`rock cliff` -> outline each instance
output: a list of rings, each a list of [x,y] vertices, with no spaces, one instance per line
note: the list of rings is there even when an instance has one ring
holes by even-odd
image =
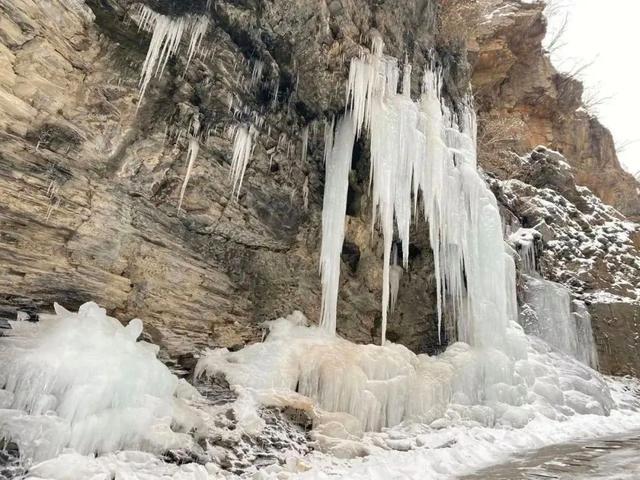
[[[444,16],[451,2],[428,0],[146,0],[141,4],[126,0],[0,0],[0,317],[49,310],[55,300],[72,309],[93,299],[121,318],[141,317],[148,335],[187,365],[189,353],[202,346],[236,347],[262,338],[261,322],[298,310],[317,320],[320,306],[318,262],[324,175],[322,130],[343,107],[349,62],[380,33],[389,53],[412,63],[416,72],[429,61],[443,69],[445,95],[454,106],[473,84],[478,108],[480,161],[506,211],[525,227],[547,221],[544,274],[571,287],[575,295],[590,302],[596,331],[610,337],[600,348],[618,357],[602,363],[606,371],[628,373],[640,366],[627,332],[635,332],[636,235],[622,215],[636,218],[640,212],[636,181],[620,169],[610,133],[580,107],[581,85],[555,71],[541,47],[545,24],[540,5],[514,1],[482,0],[477,30],[460,20],[448,22],[473,32],[466,49],[446,35]],[[350,179],[347,234],[343,250],[338,331],[351,340],[368,343],[379,339],[382,244],[369,228],[368,153],[363,140],[357,144]],[[386,337],[420,352],[438,351],[434,272],[426,224],[413,231],[409,270],[402,275],[400,294]],[[163,74],[153,78],[141,100],[139,80],[152,35],[137,25],[142,4],[171,19],[205,14],[209,21],[200,52],[189,61],[186,44],[168,62]],[[250,124],[256,129],[254,148],[238,200],[233,197],[230,176],[234,131]],[[547,149],[522,160],[539,143],[562,152],[573,170],[566,174],[557,161],[546,170]],[[564,212],[527,211],[529,201],[558,201],[566,202]],[[180,211],[178,205],[193,139],[199,147]],[[603,246],[599,251],[586,251],[570,235],[585,235]],[[596,292],[608,292],[616,301],[599,302]],[[411,89],[416,96],[420,87],[416,76]],[[625,249],[618,258],[610,245]],[[620,245],[611,236],[627,235]],[[597,200],[618,207],[619,213]]]
[[[311,318],[318,318],[320,298],[318,259],[324,171],[323,160],[323,125],[344,108],[344,87],[350,58],[359,54],[376,31],[383,35],[388,53],[407,57],[418,67],[433,58],[436,3],[428,0],[370,2],[358,1],[215,1],[149,1],[145,4],[161,14],[177,16],[206,14],[211,18],[201,52],[187,65],[186,48],[170,60],[162,76],[151,81],[140,104],[138,83],[151,35],[136,26],[139,5],[125,0],[51,1],[19,0],[0,3],[0,196],[3,205],[0,220],[0,303],[5,316],[50,309],[55,300],[73,309],[92,298],[120,318],[140,317],[153,338],[176,356],[203,345],[232,347],[261,338],[260,322],[300,309]],[[357,341],[375,341],[379,335],[381,266],[379,239],[367,227],[370,214],[367,189],[368,155],[362,151],[353,167],[347,240],[344,247],[339,332]],[[389,337],[422,351],[437,348],[433,274],[426,232],[418,232],[411,252],[412,268],[405,276]],[[233,129],[249,123],[261,125],[239,199],[232,199],[229,177]],[[190,127],[195,120],[200,124],[199,151],[180,212],[178,198],[187,165]],[[466,88],[455,62],[445,63],[449,89]],[[309,132],[306,156],[302,140],[304,131]]]
[[[560,73],[552,64],[548,54],[543,47],[543,40],[546,34],[545,2],[523,2],[508,0],[481,0],[480,27],[471,33],[468,49],[473,70],[472,79],[479,119],[479,143],[481,151],[481,162],[486,169],[507,179],[511,172],[508,151],[523,155],[539,145],[545,145],[563,154],[574,169],[577,183],[589,188],[606,203],[612,205],[629,218],[637,219],[640,212],[640,198],[638,194],[638,182],[620,167],[612,135],[584,105],[582,84],[573,75]]]

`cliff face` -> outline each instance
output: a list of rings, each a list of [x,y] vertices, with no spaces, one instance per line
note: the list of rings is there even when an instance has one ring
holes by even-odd
[[[619,165],[612,134],[593,116],[584,109],[582,99],[583,87],[579,81],[556,71],[542,45],[547,30],[543,4],[505,0],[483,0],[479,2],[482,18],[467,45],[478,114],[479,131],[478,136],[479,160],[498,199],[505,208],[507,217],[521,226],[538,229],[541,234],[540,268],[544,276],[571,289],[574,297],[585,301],[591,314],[603,372],[620,374],[639,374],[640,360],[637,356],[638,318],[640,311],[636,289],[640,276],[640,257],[637,226],[628,220],[637,220],[640,212],[639,183]],[[556,152],[537,147],[542,144]]]
[[[14,319],[17,311],[49,310],[55,300],[72,309],[92,298],[120,318],[140,317],[155,340],[176,356],[203,345],[231,347],[260,339],[260,322],[300,309],[312,320],[319,317],[320,292],[318,263],[324,170],[322,159],[324,123],[344,108],[344,88],[349,62],[376,31],[383,35],[389,54],[408,58],[419,69],[432,47],[436,4],[428,0],[367,2],[363,1],[217,1],[210,10],[211,24],[202,43],[207,53],[187,63],[185,49],[170,60],[162,77],[152,81],[137,111],[140,72],[151,38],[132,21],[138,6],[126,0],[51,1],[21,0],[0,3],[0,236],[0,303],[4,315]],[[371,208],[367,195],[368,159],[363,151],[353,167],[339,309],[339,332],[355,341],[370,342],[379,339],[382,244],[368,227]],[[425,225],[415,232],[411,270],[403,276],[400,298],[387,337],[421,351],[436,349],[435,288]],[[238,202],[232,199],[229,175],[233,143],[228,129],[251,122],[262,124]],[[180,213],[177,199],[186,170],[190,127],[195,118],[200,123],[199,152]],[[208,2],[155,0],[146,4],[164,15],[204,14]],[[454,90],[460,78],[453,63],[444,65],[448,84]],[[308,155],[303,159],[302,136],[308,130]]]
[[[186,48],[169,61],[162,77],[153,79],[139,104],[139,79],[151,35],[135,25],[139,5],[127,0],[17,0],[0,6],[0,317],[49,310],[55,300],[72,309],[93,299],[121,318],[141,317],[149,334],[175,358],[204,346],[235,347],[262,338],[261,322],[301,309],[311,320],[319,318],[320,286],[318,271],[324,174],[323,126],[344,109],[344,88],[350,60],[378,33],[385,39],[387,53],[410,61],[418,73],[426,62],[437,62],[443,70],[445,95],[453,105],[466,91],[471,77],[478,104],[480,161],[505,207],[523,225],[545,219],[554,238],[545,237],[547,276],[571,287],[575,295],[590,303],[596,330],[611,340],[600,348],[615,354],[604,370],[624,374],[640,365],[619,333],[635,332],[635,234],[629,230],[628,260],[610,263],[615,254],[576,253],[572,235],[594,236],[582,217],[592,215],[591,197],[575,186],[583,185],[630,217],[640,213],[635,181],[620,169],[610,133],[580,108],[581,85],[556,73],[541,48],[545,25],[540,6],[495,0],[487,1],[485,16],[469,49],[471,70],[463,53],[442,40],[437,19],[446,2],[427,0],[240,1],[148,0],[144,4],[162,14],[176,16],[207,14],[211,21],[198,55],[187,65]],[[350,181],[346,242],[343,249],[338,322],[339,333],[356,342],[379,340],[382,243],[370,227],[371,204],[368,192],[369,159],[365,139],[356,145]],[[409,270],[403,273],[396,309],[389,322],[387,337],[420,352],[438,351],[434,271],[427,226],[419,222],[412,233]],[[259,132],[238,201],[232,197],[229,177],[234,129],[251,123]],[[515,159],[510,150],[523,154],[540,143],[562,151],[574,170],[568,176],[555,166],[545,170]],[[559,217],[526,211],[530,199],[546,199],[545,182],[576,209]],[[180,212],[177,207],[192,138],[200,147]],[[523,185],[512,198],[500,197],[506,179],[519,178]],[[566,245],[573,254],[562,271],[551,268]],[[583,272],[581,259],[597,259],[608,268]],[[622,306],[600,301],[595,292],[609,292]],[[632,271],[625,285],[615,277],[616,267]],[[608,210],[604,222],[625,223],[618,213]],[[419,93],[418,75],[414,75],[413,94]],[[309,137],[305,156],[303,137]],[[194,122],[201,127],[194,138]]]
[[[502,152],[509,151],[522,155],[539,145],[545,145],[562,153],[574,168],[577,183],[588,187],[605,202],[615,207],[623,214],[634,219],[640,215],[640,200],[637,181],[620,167],[612,135],[598,120],[584,109],[582,99],[583,87],[579,81],[556,70],[542,46],[546,31],[546,21],[543,13],[544,3],[525,3],[509,0],[482,0],[484,20],[469,45],[470,61],[473,66],[472,82],[475,93],[479,119],[479,143],[481,151],[481,163],[485,169],[505,178],[511,173],[509,157]]]
[[[512,233],[527,231],[538,237],[536,248],[536,269],[544,278],[563,285],[570,289],[573,299],[584,302],[591,316],[595,342],[598,350],[600,369],[609,374],[640,374],[640,361],[638,340],[640,336],[638,318],[640,311],[636,287],[640,281],[640,252],[638,248],[638,225],[628,221],[614,208],[605,204],[587,188],[577,184],[574,172],[561,154],[539,147],[524,158],[512,156],[514,175],[505,181],[490,176],[487,180],[503,209],[508,239],[518,238]],[[526,281],[524,275],[531,275],[521,264],[519,270],[521,274],[518,291],[521,305],[526,301]]]

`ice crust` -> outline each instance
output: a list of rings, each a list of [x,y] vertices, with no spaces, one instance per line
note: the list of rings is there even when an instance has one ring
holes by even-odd
[[[94,303],[86,303],[74,314],[56,305],[56,315],[42,320],[42,324],[32,335],[6,339],[0,344],[0,388],[0,437],[6,437],[18,443],[23,457],[37,461],[53,457],[69,447],[81,454],[112,452],[123,449],[138,449],[156,452],[177,446],[189,446],[193,441],[191,436],[172,430],[176,409],[174,393],[179,381],[155,356],[159,348],[149,343],[136,341],[142,330],[142,322],[135,318],[125,328]]]

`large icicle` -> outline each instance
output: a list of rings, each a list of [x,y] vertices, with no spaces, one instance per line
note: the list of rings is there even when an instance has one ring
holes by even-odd
[[[253,151],[254,145],[254,137],[256,133],[255,129],[253,125],[245,126],[243,125],[235,129],[232,161],[230,173],[230,179],[232,186],[232,197],[238,200],[245,172]]]
[[[209,19],[205,16],[197,16],[192,18],[190,24],[190,38],[187,55],[189,56],[185,67],[185,73],[188,68],[191,61],[194,55],[199,49],[209,25]]]
[[[344,239],[346,206],[347,200],[349,174],[350,170],[355,137],[354,123],[351,114],[346,114],[338,123],[336,127],[335,138],[330,126],[325,133],[325,157],[326,171],[322,223],[322,244],[320,258],[320,264],[322,291],[321,325],[330,333],[334,333],[336,329],[337,304],[339,285],[341,254]]]
[[[139,85],[139,95],[138,108],[141,103],[152,77],[161,77],[163,73],[169,58],[177,54],[183,35],[187,32],[191,35],[187,52],[188,58],[186,66],[187,69],[194,55],[199,49],[209,24],[209,19],[204,16],[189,16],[173,18],[158,13],[143,4],[138,12],[138,20],[139,30],[152,32],[152,36],[144,63],[143,63]]]
[[[403,69],[402,91],[398,94],[401,72],[396,59],[384,56],[382,39],[376,38],[373,43],[372,52],[352,61],[347,90],[347,107],[354,117],[357,136],[366,128],[371,139],[371,172],[373,217],[380,225],[384,245],[382,299],[382,340],[384,344],[390,300],[391,249],[397,231],[402,247],[402,265],[407,267],[412,208],[416,211],[418,198],[422,197],[422,210],[430,225],[431,245],[434,252],[438,294],[438,310],[440,319],[444,302],[448,301],[457,321],[459,338],[474,345],[486,345],[502,341],[509,321],[514,320],[511,305],[515,292],[510,289],[511,258],[504,251],[500,218],[495,199],[476,170],[475,133],[475,115],[468,105],[454,115],[444,104],[440,96],[440,76],[437,71],[426,70],[423,82],[423,93],[419,102],[412,101],[410,94],[411,65],[406,64]]]
[[[181,39],[185,29],[185,18],[171,18],[160,14],[143,5],[140,14],[139,29],[144,30],[152,31],[152,37],[147,54],[142,69],[140,83],[140,95],[138,107],[141,103],[149,83],[154,76],[160,77],[170,57],[176,54],[179,48]]]

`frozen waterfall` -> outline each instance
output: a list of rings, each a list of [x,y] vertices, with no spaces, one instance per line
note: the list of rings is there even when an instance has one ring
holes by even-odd
[[[402,73],[396,59],[382,55],[382,41],[375,40],[372,52],[352,61],[347,93],[348,107],[344,116],[325,130],[325,157],[326,169],[321,260],[322,284],[322,328],[314,327],[299,313],[267,323],[270,331],[265,341],[232,353],[225,349],[212,350],[199,361],[197,371],[203,375],[223,374],[231,383],[254,393],[261,403],[283,405],[307,405],[311,398],[315,440],[332,452],[337,443],[358,440],[365,431],[378,430],[408,421],[427,423],[453,417],[486,425],[524,426],[538,415],[561,421],[567,414],[584,413],[608,414],[612,403],[608,389],[599,375],[569,357],[551,350],[544,341],[528,337],[517,323],[516,278],[515,263],[503,238],[501,221],[496,200],[477,171],[475,148],[475,117],[469,104],[456,111],[446,106],[440,95],[441,82],[438,70],[426,70],[419,101],[410,99],[410,65],[404,65],[401,93],[397,93]],[[355,138],[366,131],[370,139],[373,219],[380,227],[384,241],[383,318],[382,346],[357,345],[335,336],[341,253],[344,234],[348,183]],[[398,293],[400,264],[407,266],[410,225],[415,215],[423,214],[429,222],[438,283],[439,309],[450,308],[457,319],[458,341],[437,357],[416,355],[404,347],[385,341],[385,319]],[[398,241],[402,246],[402,262],[394,260]]]
[[[534,335],[542,339],[562,352],[577,359],[593,368],[597,368],[597,354],[591,326],[591,319],[588,311],[584,303],[576,300],[572,301],[570,292],[567,288],[561,285],[538,277],[534,275],[523,275],[524,283],[524,303],[520,316],[520,320],[527,334]]]
[[[372,52],[352,60],[347,89],[347,116],[343,122],[353,119],[355,137],[367,130],[370,139],[373,219],[381,228],[384,244],[382,298],[382,341],[384,345],[391,293],[392,246],[397,232],[403,251],[402,265],[406,267],[408,262],[410,226],[415,215],[423,214],[430,225],[431,245],[434,252],[438,294],[438,313],[440,320],[445,304],[449,305],[457,321],[459,339],[476,346],[491,346],[503,344],[508,323],[515,319],[511,306],[515,300],[515,293],[510,276],[513,270],[510,257],[504,250],[500,217],[495,199],[476,170],[475,133],[475,115],[470,105],[463,106],[460,111],[453,111],[444,104],[440,95],[441,79],[437,69],[429,69],[424,73],[421,97],[415,102],[411,97],[411,67],[407,64],[400,68],[396,59],[383,55],[383,41],[377,37],[373,43]],[[346,208],[346,196],[324,204],[332,211],[323,213],[327,219],[343,215]],[[333,271],[339,272],[340,248],[332,248],[331,256],[322,256],[323,267],[331,264]],[[323,288],[323,305],[333,309],[337,304],[337,288]],[[337,234],[328,225],[322,229],[337,240]],[[352,151],[340,152],[350,157],[344,161],[350,164]],[[405,74],[399,94],[401,73]],[[323,313],[333,318],[336,313]]]

